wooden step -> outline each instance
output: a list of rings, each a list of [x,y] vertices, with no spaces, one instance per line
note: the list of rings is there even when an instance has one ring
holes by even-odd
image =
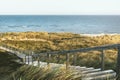
[[[90,73],[83,75],[83,80],[88,80],[88,79],[92,80],[92,78],[100,78],[100,76],[104,76],[103,77],[104,78],[111,77],[117,74],[112,70],[106,70],[104,71],[96,72]],[[102,78],[102,77],[101,77],[101,78]]]
[[[86,74],[90,73],[97,72],[101,71],[100,67],[99,69],[95,69],[84,71],[82,71],[82,74]]]
[[[82,73],[83,71],[94,70],[94,68],[92,67],[87,68],[85,67],[78,67],[73,69]]]
[[[103,71],[97,72],[86,74],[87,77],[91,76],[95,76],[105,74],[114,73],[114,71],[112,70],[107,70]]]
[[[116,80],[116,73],[114,72],[115,73],[111,73],[106,75],[102,74],[104,75],[100,75],[92,77],[82,78],[82,80]]]
[[[69,66],[69,69],[77,71],[75,72],[78,73],[76,72],[81,73],[81,74],[74,76],[76,77],[78,77],[82,76],[82,80],[103,80],[110,79],[114,80],[116,76],[116,74],[113,70],[109,70],[101,71],[100,67],[99,69],[94,69],[93,67],[87,68],[87,67],[73,66]],[[63,64],[51,63],[49,63],[50,67],[54,69],[55,68],[64,66],[64,67],[67,65]],[[44,67],[48,65],[46,62],[40,62],[40,67]],[[31,62],[29,63],[33,65],[34,63],[34,66],[36,62],[36,66],[38,66],[38,62],[36,61],[34,61],[33,64]]]

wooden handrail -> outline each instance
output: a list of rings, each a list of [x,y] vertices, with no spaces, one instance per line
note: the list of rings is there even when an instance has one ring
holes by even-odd
[[[112,45],[106,45],[94,47],[84,48],[77,49],[69,50],[56,51],[52,52],[48,52],[46,53],[53,54],[61,54],[70,53],[81,52],[85,52],[97,50],[99,51],[104,50],[111,49],[118,48],[119,45],[120,47],[120,44],[114,44]]]

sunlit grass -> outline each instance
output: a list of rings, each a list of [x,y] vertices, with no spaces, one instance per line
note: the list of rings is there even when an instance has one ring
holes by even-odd
[[[71,70],[65,71],[67,70],[63,67],[59,67],[52,69],[51,67],[51,69],[47,67],[42,68],[44,67],[37,67],[25,65],[26,66],[23,66],[20,68],[9,77],[8,76],[9,80],[81,80],[81,74],[72,70]]]
[[[68,50],[81,48],[85,48],[90,47],[103,45],[110,44],[115,44],[120,43],[120,35],[112,35],[94,36],[85,36],[77,34],[67,33],[56,33],[38,32],[22,32],[18,33],[3,33],[1,37],[1,43],[2,43],[6,44],[15,48],[17,48],[21,50],[28,50],[33,51],[37,54],[41,53],[42,52],[58,51],[63,50]],[[99,51],[91,51],[93,52],[81,53],[77,53],[77,63],[75,64],[82,66],[86,66],[90,67],[91,66],[97,68],[99,68],[101,64],[101,59],[100,57],[101,55]],[[117,50],[107,50],[109,51],[105,51],[105,64],[106,64],[105,68],[108,69],[114,69],[115,67],[116,62]],[[60,58],[59,63],[65,63],[66,59],[65,60],[65,55],[60,55]],[[58,62],[57,59],[57,55],[53,55],[52,58],[51,62]],[[71,53],[70,60],[70,64],[73,64],[73,58]],[[44,59],[42,56],[41,61],[46,61],[45,58]]]

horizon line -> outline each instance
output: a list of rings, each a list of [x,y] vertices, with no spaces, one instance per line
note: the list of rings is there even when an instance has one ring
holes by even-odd
[[[15,16],[13,15],[19,15],[17,16],[21,15],[30,16],[28,15],[38,16],[36,15],[40,16],[38,15],[45,16],[120,16],[120,14],[0,14],[0,16],[5,16],[3,15],[7,16],[6,15],[10,16],[8,15],[13,16],[11,15]]]

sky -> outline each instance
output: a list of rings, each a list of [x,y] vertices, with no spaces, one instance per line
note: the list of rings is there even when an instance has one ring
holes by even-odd
[[[3,15],[16,15],[14,14],[19,15],[120,15],[120,0],[0,0],[0,14]]]

